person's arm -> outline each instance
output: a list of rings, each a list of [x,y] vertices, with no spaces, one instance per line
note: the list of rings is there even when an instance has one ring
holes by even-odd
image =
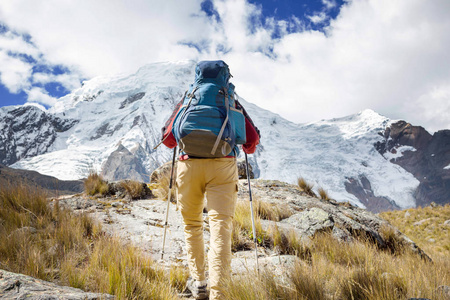
[[[246,118],[246,143],[242,145],[243,151],[248,154],[251,154],[255,152],[256,148],[256,147],[259,143],[260,138],[259,131],[250,120]]]
[[[162,133],[162,137],[161,142],[166,146],[171,149],[177,146],[177,142],[173,134],[173,124],[177,115],[183,104],[186,94],[187,93],[185,93],[180,102],[177,104],[170,117],[166,122],[164,127],[161,129]]]
[[[251,154],[255,152],[256,148],[256,147],[259,143],[260,139],[260,132],[256,126],[255,125],[243,106],[236,99],[236,108],[242,109],[243,113],[245,117],[246,137],[246,143],[242,145],[243,151],[248,154]]]

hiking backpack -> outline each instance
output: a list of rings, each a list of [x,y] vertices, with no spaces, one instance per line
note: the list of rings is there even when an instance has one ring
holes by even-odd
[[[180,148],[191,157],[204,157],[208,158],[221,157],[232,155],[236,145],[246,143],[245,119],[242,109],[236,109],[235,104],[234,86],[229,80],[231,76],[228,66],[224,61],[218,61],[203,61],[198,63],[195,70],[195,82],[191,84],[182,101],[182,107],[178,111],[173,124],[173,134]]]

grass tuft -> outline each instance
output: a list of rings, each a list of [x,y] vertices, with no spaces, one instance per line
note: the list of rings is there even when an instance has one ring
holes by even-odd
[[[275,224],[270,226],[267,233],[270,238],[271,244],[271,248],[277,252],[282,255],[294,255],[306,261],[311,262],[311,250],[306,244],[301,241],[300,237],[298,237],[295,231],[291,230],[287,233],[279,230],[278,226]]]
[[[399,233],[394,227],[383,224],[379,229],[379,231],[380,235],[385,243],[385,247],[384,248],[389,251],[390,251],[391,254],[399,254],[403,253],[406,249],[406,243],[401,237],[400,239]]]
[[[324,188],[320,187],[319,186],[318,191],[320,199],[328,201],[328,200],[332,200],[331,199],[328,194],[326,190]]]
[[[260,217],[258,218],[265,220],[269,220],[278,222],[284,219],[289,217],[293,214],[289,208],[289,207],[285,205],[283,206],[262,201],[255,199],[253,201],[255,213]]]
[[[298,182],[298,186],[300,190],[301,191],[305,193],[310,196],[315,197],[316,197],[316,195],[313,191],[313,184],[308,183],[303,177],[299,177],[297,181]]]
[[[397,228],[403,233],[410,238],[433,259],[441,256],[446,257],[450,257],[450,226],[445,224],[445,221],[449,220],[450,212],[450,203],[443,206],[430,206],[404,210],[400,211],[392,211],[380,213],[380,216],[385,219]]]
[[[352,271],[351,274],[347,280],[341,282],[341,295],[343,299],[356,299],[354,300],[362,299],[372,300],[381,299],[405,299],[407,295],[407,288],[406,284],[402,278],[394,274],[385,272],[376,267],[364,267]]]
[[[84,185],[86,194],[91,195],[107,195],[108,193],[108,183],[104,180],[102,176],[95,172],[91,172],[88,176],[84,181]]]
[[[168,197],[170,189],[170,185],[171,169],[167,168],[162,170],[162,171],[157,178],[155,184],[153,184],[154,188],[152,190],[156,197],[160,199],[168,199]],[[171,194],[171,202],[173,203],[177,203],[176,196],[175,180],[173,179]],[[174,177],[175,175],[176,169],[175,171],[174,169]]]
[[[146,195],[146,184],[144,183],[132,180],[125,180],[120,182],[120,185],[127,193],[133,200],[140,199],[144,198]]]

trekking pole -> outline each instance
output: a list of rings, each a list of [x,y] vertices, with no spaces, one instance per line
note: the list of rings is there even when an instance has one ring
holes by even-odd
[[[175,161],[176,157],[177,147],[175,147],[174,150],[173,154],[173,158],[172,162],[170,179],[169,184],[169,190],[167,204],[165,220],[164,227],[163,243],[162,245],[161,260],[162,260],[164,255],[164,251],[166,236],[168,221],[169,212],[172,190],[173,178]]]
[[[249,169],[249,165],[248,160],[247,153],[244,152],[245,156],[246,166],[246,171],[248,182],[249,192],[249,196],[251,213],[252,223],[253,237],[255,245],[255,252],[256,264],[258,275],[259,273],[258,255],[257,252],[257,241],[255,224],[253,208],[252,196],[251,189],[250,174]]]

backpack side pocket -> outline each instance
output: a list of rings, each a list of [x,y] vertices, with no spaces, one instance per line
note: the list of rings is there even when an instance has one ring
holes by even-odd
[[[235,107],[230,107],[229,115],[230,121],[232,128],[235,133],[236,144],[245,144],[246,142],[245,118],[242,110],[234,108]]]

